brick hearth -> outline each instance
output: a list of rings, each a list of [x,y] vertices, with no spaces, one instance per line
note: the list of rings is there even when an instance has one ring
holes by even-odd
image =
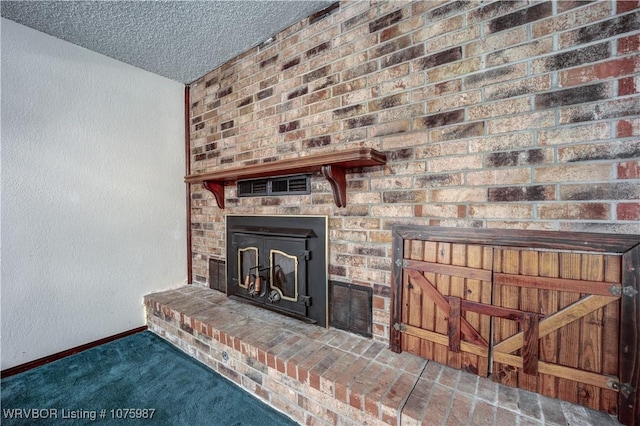
[[[334,329],[325,329],[229,299],[223,293],[195,286],[186,286],[178,289],[147,295],[145,301],[149,329],[301,424],[314,425],[349,425],[378,424],[411,425],[417,424],[480,425],[615,425],[620,424],[609,415],[522,390],[506,387],[468,373],[452,369],[407,353],[396,354],[388,349],[385,343]]]

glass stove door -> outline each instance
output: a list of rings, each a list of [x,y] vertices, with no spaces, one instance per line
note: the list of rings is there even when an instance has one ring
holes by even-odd
[[[285,238],[267,237],[264,245],[269,251],[269,282],[266,302],[278,308],[283,309],[307,316],[307,305],[312,301],[306,300],[307,293],[306,248],[306,240],[298,238]]]
[[[233,283],[234,287],[233,295],[234,294],[255,300],[265,295],[263,290],[256,294],[253,290],[255,284],[256,278],[261,275],[265,277],[267,270],[260,270],[267,267],[259,256],[261,255],[263,239],[253,235],[237,234],[234,238],[238,248],[236,253],[237,259],[237,269],[236,278]]]

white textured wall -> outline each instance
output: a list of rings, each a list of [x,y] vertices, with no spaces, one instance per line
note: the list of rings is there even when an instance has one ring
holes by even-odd
[[[177,286],[186,282],[186,246],[185,218],[183,85],[2,19],[1,38],[1,157],[2,161],[1,208],[1,368],[7,368],[143,325],[144,321],[142,298],[144,294]]]

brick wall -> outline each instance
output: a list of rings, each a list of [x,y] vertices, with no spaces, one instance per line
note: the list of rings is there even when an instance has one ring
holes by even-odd
[[[226,186],[226,210],[219,210],[212,195],[199,185],[192,185],[193,257],[194,281],[206,283],[208,257],[224,258],[224,214],[322,214],[330,217],[330,278],[367,285],[374,288],[374,336],[382,341],[388,338],[391,226],[398,223],[467,227],[508,228],[627,233],[640,233],[640,6],[638,1],[561,2],[393,1],[354,1],[335,4],[274,36],[274,41],[246,52],[190,85],[192,174],[357,146],[371,147],[388,154],[387,166],[353,171],[348,175],[347,208],[335,207],[329,185],[320,175],[312,177],[312,195],[279,197],[237,198],[235,186]]]

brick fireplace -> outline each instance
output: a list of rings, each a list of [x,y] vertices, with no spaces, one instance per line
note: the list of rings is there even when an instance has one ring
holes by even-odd
[[[630,234],[640,234],[640,116],[638,34],[640,19],[637,2],[476,2],[432,1],[388,2],[338,2],[292,26],[191,84],[188,91],[190,177],[210,174],[211,179],[190,179],[191,275],[195,286],[210,287],[210,262],[226,263],[229,253],[225,224],[226,215],[324,216],[328,218],[328,279],[369,288],[372,293],[372,340],[387,344],[392,333],[392,228],[397,225]],[[301,162],[310,168],[309,194],[239,197],[236,184],[243,169],[276,176],[296,172]],[[366,164],[328,164],[325,159],[344,153],[366,153]]]
[[[638,130],[638,11],[634,2],[544,2],[531,6],[524,2],[359,2],[337,3],[274,36],[272,42],[258,46],[189,85],[191,175],[298,158],[367,146],[387,155],[385,166],[349,169],[346,175],[346,206],[336,207],[330,182],[317,171],[312,173],[310,195],[238,197],[234,183],[222,185],[225,209],[220,209],[211,193],[200,184],[190,184],[193,282],[207,286],[209,259],[226,259],[224,214],[325,215],[329,217],[329,278],[363,285],[373,289],[373,337],[381,342],[389,340],[391,231],[393,224],[625,233],[640,233],[640,172]]]

